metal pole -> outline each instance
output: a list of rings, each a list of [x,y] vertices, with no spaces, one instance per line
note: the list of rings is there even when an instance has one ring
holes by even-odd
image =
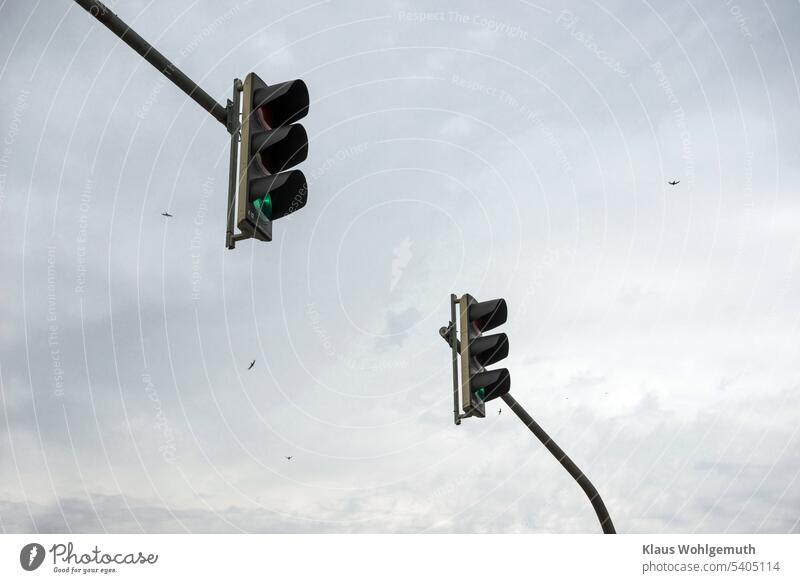
[[[114,13],[99,0],[75,0],[75,2],[83,8],[109,29],[158,70],[221,123],[227,126],[228,122],[228,115],[225,107],[220,104],[174,65],[165,57],[134,31]]]
[[[600,522],[604,534],[616,534],[612,521],[599,493],[588,478],[566,454],[516,401],[509,393],[501,397],[511,409],[534,434],[577,482],[589,498]]]

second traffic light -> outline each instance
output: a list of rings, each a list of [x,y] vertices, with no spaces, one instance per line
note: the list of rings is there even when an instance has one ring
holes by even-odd
[[[506,369],[485,370],[487,367],[507,357],[509,352],[508,336],[504,333],[483,336],[483,333],[504,324],[507,320],[507,302],[502,298],[478,303],[470,294],[464,294],[459,301],[460,320],[459,325],[460,337],[461,375],[461,404],[465,416],[485,417],[484,403],[507,394],[510,390],[510,372]]]
[[[306,179],[301,171],[289,169],[306,159],[308,151],[308,139],[304,126],[294,123],[307,115],[309,107],[309,93],[303,80],[294,80],[269,86],[252,72],[245,77],[242,92],[243,97],[239,167],[237,218],[238,227],[244,235],[265,241],[272,241],[272,222],[302,208],[307,203],[308,189]]]

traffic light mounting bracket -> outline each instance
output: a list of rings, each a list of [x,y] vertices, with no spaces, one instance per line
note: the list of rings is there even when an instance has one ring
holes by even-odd
[[[440,328],[439,332],[443,339],[451,346],[452,352],[453,378],[454,419],[456,425],[461,425],[461,419],[468,416],[459,413],[460,407],[458,373],[458,355],[460,352],[460,343],[458,339],[456,327],[456,305],[459,305],[459,299],[455,294],[451,294],[450,298],[451,310],[451,319],[448,325]]]
[[[246,239],[250,236],[243,233],[235,233],[234,224],[234,211],[236,203],[236,192],[238,180],[238,144],[241,139],[241,125],[240,118],[241,96],[243,85],[242,81],[237,78],[233,83],[232,99],[227,100],[227,129],[231,135],[229,167],[228,200],[228,206],[226,232],[226,249],[235,249],[235,242]]]

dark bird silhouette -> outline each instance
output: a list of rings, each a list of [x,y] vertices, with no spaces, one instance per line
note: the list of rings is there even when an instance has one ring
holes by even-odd
[[[174,216],[167,212],[162,212],[161,215],[165,217],[172,217]]]
[[[499,409],[498,411],[498,415],[500,415],[502,413],[502,409]]]
[[[677,185],[681,181],[670,181],[667,183],[673,186]]]
[[[284,457],[288,460],[290,460],[294,457],[292,456],[286,456]]]
[[[247,370],[249,370],[253,368],[256,361],[254,359],[250,364]]]

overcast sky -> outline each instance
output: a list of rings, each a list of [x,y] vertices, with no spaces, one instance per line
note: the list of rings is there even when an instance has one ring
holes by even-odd
[[[795,68],[800,62],[800,4],[789,2],[499,2],[132,0],[109,3],[121,17],[223,104],[233,79],[254,71],[268,83],[302,77],[310,89],[308,180],[310,193],[305,209],[275,223],[272,243],[243,241],[232,252],[223,248],[229,142],[224,128],[73,2],[4,0],[0,13],[0,530],[12,532],[599,532],[596,518],[582,491],[501,401],[492,402],[486,419],[452,423],[450,350],[436,332],[449,318],[449,293],[508,299],[512,393],[594,481],[620,532],[800,532],[800,89]]]

